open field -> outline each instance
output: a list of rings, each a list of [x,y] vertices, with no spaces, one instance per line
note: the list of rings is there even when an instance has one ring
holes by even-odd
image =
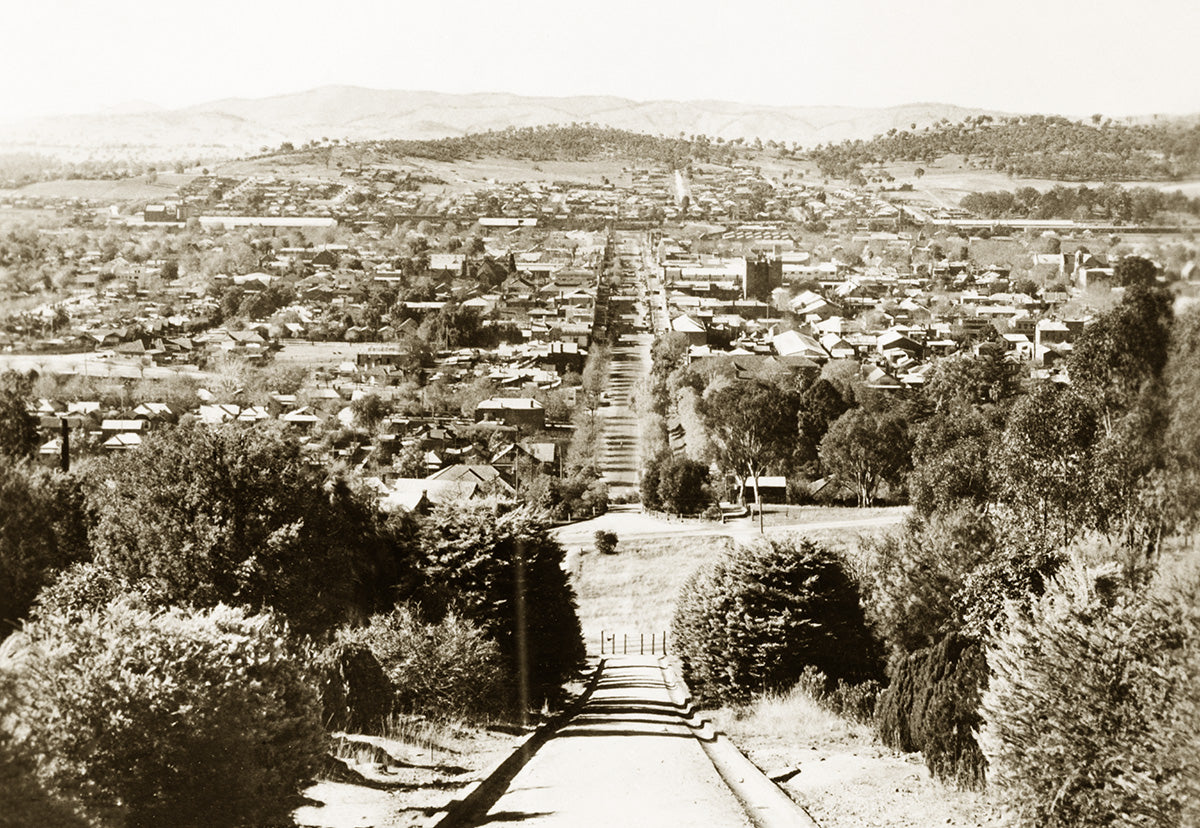
[[[747,516],[724,524],[702,521],[675,522],[635,512],[615,510],[599,518],[561,528],[557,534],[573,561],[582,627],[589,650],[598,652],[601,633],[647,637],[669,630],[677,597],[684,582],[699,566],[726,551],[733,543],[751,541],[758,536],[757,526]],[[902,520],[908,510],[901,508],[858,509],[835,507],[776,507],[780,512],[768,511],[768,532],[774,537],[797,534],[850,554],[860,535],[880,532]],[[594,532],[602,528],[618,533],[617,554],[600,556],[593,548]]]
[[[974,169],[964,165],[962,156],[944,156],[933,163],[901,162],[884,165],[883,169],[895,177],[897,183],[911,183],[914,188],[913,195],[930,197],[936,204],[957,205],[962,197],[972,192],[1001,191],[1014,191],[1023,187],[1031,187],[1044,192],[1056,186],[1098,188],[1106,183],[1101,181],[1075,182],[1036,178],[1016,178],[990,169]],[[1200,197],[1200,178],[1180,181],[1129,181],[1115,183],[1126,188],[1149,187],[1168,192],[1180,190],[1189,197]],[[919,166],[926,171],[919,179],[914,173]]]
[[[42,198],[75,198],[105,201],[153,201],[172,197],[178,187],[190,181],[194,175],[160,173],[152,184],[146,176],[141,176],[116,180],[98,180],[66,179],[34,183],[15,190],[0,190],[0,198],[11,197]]]
[[[617,555],[601,555],[589,550],[584,556],[576,584],[581,621],[589,651],[598,650],[600,633],[635,636],[645,634],[648,643],[652,634],[660,635],[669,629],[676,599],[683,584],[691,573],[703,563],[720,555],[733,544],[728,536],[619,541]]]

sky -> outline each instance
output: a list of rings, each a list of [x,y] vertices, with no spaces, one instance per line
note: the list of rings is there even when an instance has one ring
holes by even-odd
[[[1200,63],[1197,59],[1200,5],[1196,0],[1143,0],[1136,2],[1057,0],[920,0],[904,3],[863,0],[605,0],[579,3],[568,0],[322,0],[207,0],[197,3],[168,0],[8,0],[1,14],[5,45],[0,51],[0,122],[52,114],[95,112],[134,102],[176,108],[228,97],[265,97],[339,83],[383,89],[514,93],[528,95],[612,95],[640,100],[718,100],[777,105],[887,106],[918,102],[948,103],[1005,111],[1110,116],[1200,112]]]

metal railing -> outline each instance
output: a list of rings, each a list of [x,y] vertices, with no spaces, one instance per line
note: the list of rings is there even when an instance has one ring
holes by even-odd
[[[651,633],[648,642],[645,633],[611,633],[607,631],[601,631],[600,640],[600,655],[667,655],[667,632]]]

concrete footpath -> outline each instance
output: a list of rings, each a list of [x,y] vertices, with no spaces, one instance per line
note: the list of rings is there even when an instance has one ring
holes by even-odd
[[[532,757],[477,825],[507,823],[542,826],[703,826],[710,828],[753,825],[737,799],[719,775],[688,723],[686,708],[673,698],[659,660],[649,657],[610,658],[587,704]]]

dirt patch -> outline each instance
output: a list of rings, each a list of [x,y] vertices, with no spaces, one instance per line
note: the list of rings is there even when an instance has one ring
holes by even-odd
[[[337,739],[336,760],[332,757],[320,780],[305,791],[308,802],[293,813],[297,825],[315,828],[395,828],[433,825],[448,805],[485,776],[515,749],[525,736],[495,729],[454,727],[443,730],[434,744],[428,739],[413,741],[381,737],[341,736]]]
[[[919,754],[899,754],[882,746],[867,726],[851,723],[821,709],[799,690],[788,694],[763,698],[746,710],[723,709],[702,715],[710,718],[759,769],[772,778],[824,828],[901,828],[905,826],[955,825],[976,828],[997,828],[1001,824],[998,811],[983,793],[953,790],[932,779]]]

